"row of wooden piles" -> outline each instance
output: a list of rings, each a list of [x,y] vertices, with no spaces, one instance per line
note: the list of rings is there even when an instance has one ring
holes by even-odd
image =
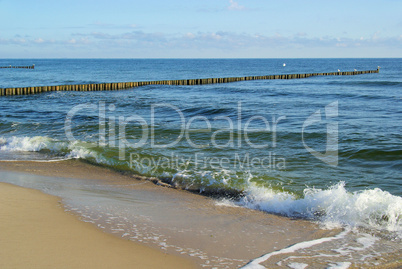
[[[339,76],[354,75],[374,73],[378,73],[379,69],[375,70],[357,71],[341,72],[319,73],[295,74],[269,75],[263,76],[228,77],[224,78],[187,79],[177,80],[146,81],[136,82],[105,83],[89,84],[67,85],[45,86],[29,87],[7,88],[0,88],[0,96],[19,95],[25,95],[56,91],[105,91],[127,89],[149,85],[198,85],[209,84],[226,83],[242,81],[257,80],[291,79],[298,79],[319,76]]]
[[[10,66],[0,66],[0,69],[11,69],[9,68],[18,69],[34,69],[35,67],[35,65],[29,66],[14,66],[8,65]]]

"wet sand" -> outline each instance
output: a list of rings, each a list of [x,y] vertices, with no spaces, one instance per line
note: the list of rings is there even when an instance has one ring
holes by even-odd
[[[79,221],[76,217],[63,211],[58,198],[44,194],[39,191],[19,187],[5,183],[0,183],[0,268],[7,268],[196,268],[189,260],[165,254],[157,250],[115,237],[96,228],[91,224]]]

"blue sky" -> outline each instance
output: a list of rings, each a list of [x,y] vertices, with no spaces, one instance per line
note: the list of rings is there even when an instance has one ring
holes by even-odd
[[[189,0],[185,1],[171,0],[160,1],[154,0],[141,1],[117,0],[110,1],[100,0],[0,0],[0,58],[287,58],[402,57],[402,0],[371,1],[349,0],[326,1],[310,0]]]

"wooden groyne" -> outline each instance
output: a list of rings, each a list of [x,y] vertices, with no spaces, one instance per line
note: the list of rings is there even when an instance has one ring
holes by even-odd
[[[34,63],[32,66],[11,66],[13,65],[5,66],[0,66],[0,69],[4,69],[9,68],[9,69],[11,68],[16,69],[14,68],[25,69],[34,69],[35,67]]]
[[[88,84],[70,85],[45,86],[10,88],[0,88],[0,96],[21,95],[25,95],[56,91],[101,91],[120,90],[149,85],[200,85],[209,84],[226,83],[242,81],[257,80],[291,79],[296,79],[307,78],[317,76],[342,76],[366,74],[379,73],[379,68],[376,70],[356,71],[342,72],[318,73],[296,74],[285,74],[277,75],[255,76],[235,77],[217,78],[191,79],[171,80],[151,81],[131,82],[109,83]]]

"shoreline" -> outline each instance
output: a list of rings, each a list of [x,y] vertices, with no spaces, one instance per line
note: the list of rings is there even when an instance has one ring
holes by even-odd
[[[123,174],[104,167],[95,166],[79,160],[65,160],[48,162],[26,161],[0,161],[0,173],[1,181],[25,187],[42,190],[54,196],[61,197],[64,209],[81,221],[95,229],[100,230],[122,242],[127,241],[145,247],[149,247],[159,253],[165,253],[180,257],[186,262],[190,259],[197,267],[214,268],[240,268],[251,261],[268,253],[275,253],[296,244],[333,237],[341,233],[343,229],[323,229],[319,224],[307,220],[284,217],[246,208],[227,205],[220,200],[179,189],[162,187],[140,176]],[[316,262],[321,253],[340,248],[344,243],[351,244],[360,238],[361,234],[351,233],[344,237],[330,242],[335,246],[318,245],[318,250],[311,249],[310,257],[305,260],[306,264]],[[291,253],[287,256],[278,255],[260,265],[272,268],[277,262],[284,261],[293,256],[302,255],[303,249],[301,253]],[[397,253],[393,253],[380,263],[387,268],[394,268],[390,263],[400,264]],[[344,258],[334,256],[335,261]],[[374,259],[371,264],[377,264]]]
[[[162,252],[136,243],[121,239],[101,231],[91,224],[80,221],[77,217],[69,214],[64,211],[59,198],[43,193],[37,190],[29,189],[1,182],[0,187],[0,214],[2,218],[0,225],[0,268],[24,268],[28,265],[33,268],[133,268],[137,266],[144,268],[197,268],[188,260],[166,254]]]

